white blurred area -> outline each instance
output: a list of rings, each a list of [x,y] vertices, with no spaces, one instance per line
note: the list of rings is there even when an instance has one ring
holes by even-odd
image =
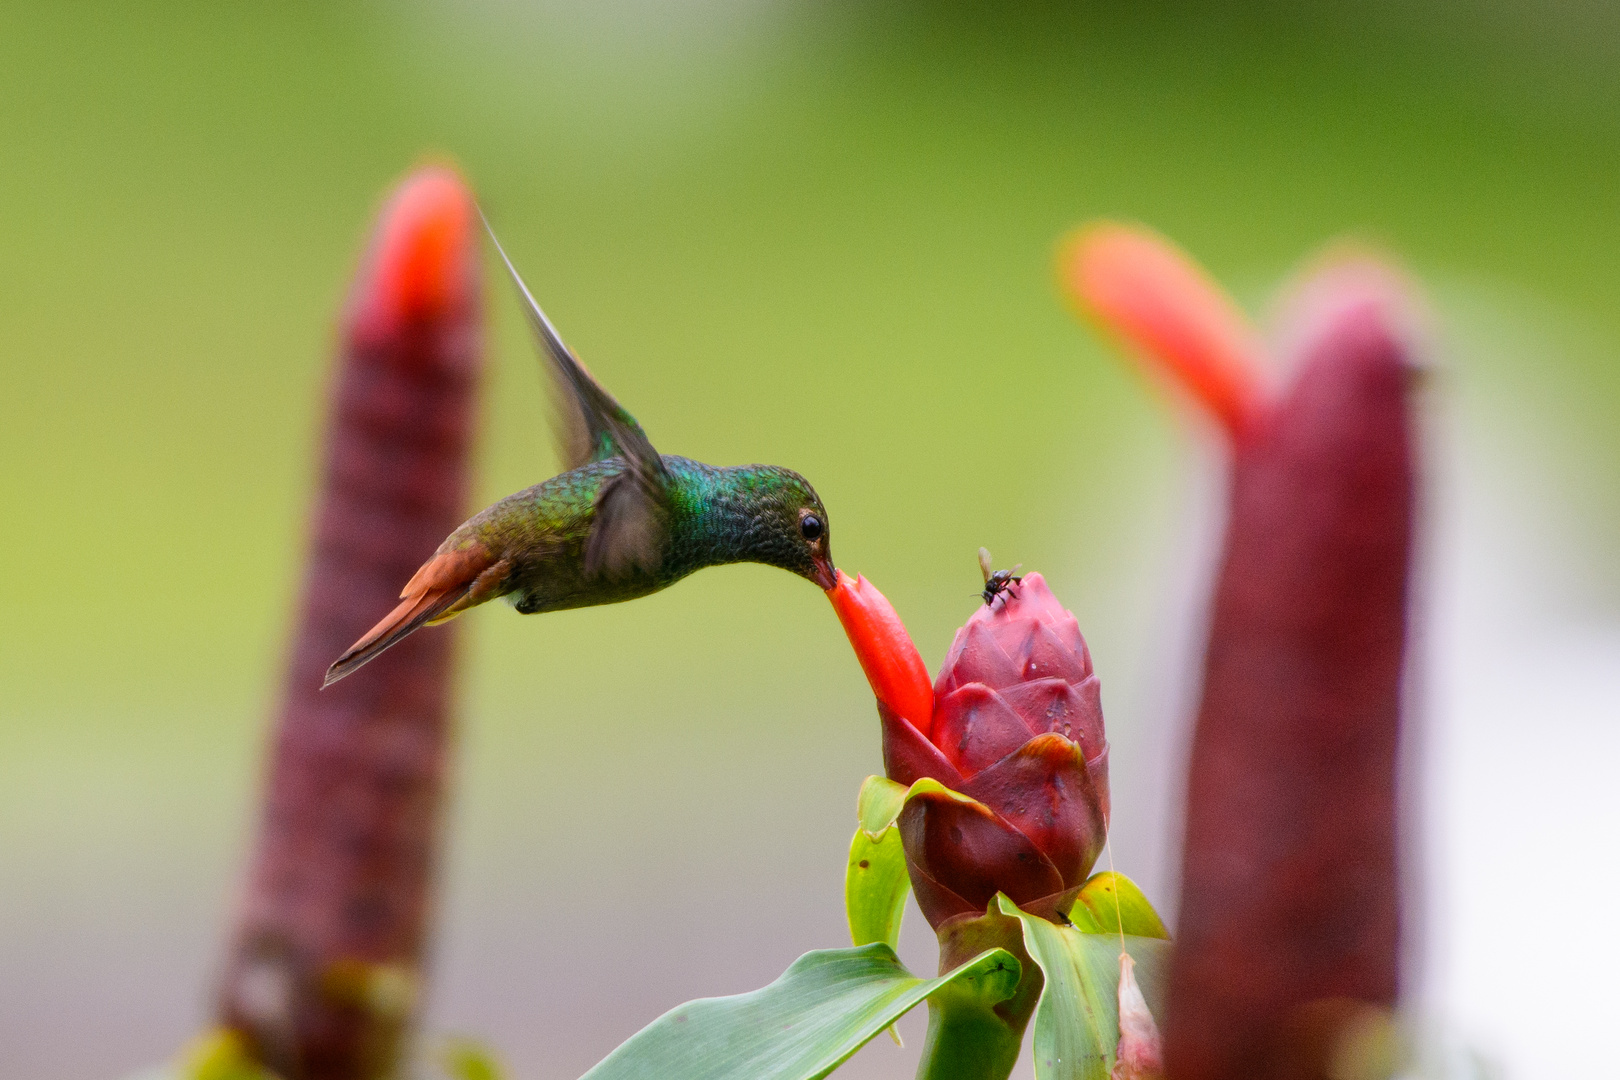
[[[1417,1006],[1454,1038],[1475,1049],[1506,1078],[1620,1077],[1613,1041],[1620,926],[1613,917],[1620,876],[1620,624],[1602,597],[1613,585],[1617,537],[1582,493],[1602,492],[1611,479],[1590,472],[1581,417],[1557,412],[1535,389],[1537,372],[1551,350],[1593,350],[1596,362],[1615,364],[1568,314],[1479,286],[1442,286],[1441,298],[1449,315],[1451,401],[1440,401],[1438,461],[1426,685],[1429,723],[1421,754],[1425,925],[1417,971]]]
[[[1620,793],[1613,768],[1620,754],[1620,628],[1525,622],[1510,630],[1500,622],[1460,620],[1437,640],[1436,711],[1426,777],[1431,803],[1429,896],[1423,1009],[1511,1078],[1620,1077],[1612,1048],[1616,961],[1620,958],[1620,928],[1612,916],[1620,882]]]

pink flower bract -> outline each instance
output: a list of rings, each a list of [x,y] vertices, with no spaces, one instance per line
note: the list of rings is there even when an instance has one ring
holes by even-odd
[[[916,651],[896,617],[843,620],[877,694],[887,776],[905,785],[927,776],[978,801],[978,807],[927,793],[913,797],[899,819],[912,885],[924,913],[935,928],[951,918],[981,916],[998,891],[1029,911],[1056,918],[1082,885],[1105,841],[1108,810],[1107,753],[1098,681],[1076,619],[1053,597],[1040,574],[1031,574],[994,604],[979,608],[958,633],[933,688],[929,719],[919,725],[872,671],[908,670]],[[893,611],[863,577],[861,611]],[[906,698],[915,710],[922,697],[908,681]]]

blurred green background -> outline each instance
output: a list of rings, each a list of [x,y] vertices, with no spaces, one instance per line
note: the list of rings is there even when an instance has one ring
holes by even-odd
[[[335,317],[372,213],[389,184],[425,155],[459,162],[554,320],[663,449],[722,463],[777,461],[810,476],[831,509],[835,558],[885,589],[933,666],[975,602],[977,546],[1041,571],[1082,620],[1104,682],[1114,754],[1118,865],[1173,902],[1174,731],[1219,504],[1215,444],[1064,313],[1051,280],[1053,245],[1065,230],[1099,213],[1142,219],[1187,245],[1255,311],[1299,258],[1345,231],[1388,245],[1428,284],[1440,344],[1431,411],[1433,596],[1435,716],[1418,800],[1432,811],[1419,861],[1431,923],[1414,980],[1424,1009],[1522,1074],[1535,1075],[1470,974],[1480,883],[1542,849],[1513,849],[1470,808],[1502,805],[1504,761],[1463,751],[1515,739],[1544,747],[1547,791],[1581,792],[1588,829],[1563,868],[1604,896],[1620,806],[1578,771],[1613,734],[1620,669],[1620,16],[1604,3],[1007,5],[638,0],[459,4],[22,5],[0,8],[0,558],[0,1077],[93,1080],[164,1057],[202,1022],[248,834],[300,559]],[[871,698],[823,599],[788,574],[737,566],[630,605],[526,619],[494,607],[464,620],[464,702],[430,1027],[487,1036],[523,1078],[572,1078],[646,1020],[683,999],[761,986],[804,949],[842,944],[841,873],[860,778],[881,768]],[[479,493],[491,499],[549,475],[554,464],[537,366],[506,285],[495,275]],[[1571,704],[1549,709],[1519,650],[1578,638],[1582,652]],[[852,1076],[909,1076],[912,1057],[881,1040],[849,1066]],[[1492,702],[1516,669],[1529,697],[1483,729],[1456,702]],[[931,943],[913,918],[903,950],[927,969]]]

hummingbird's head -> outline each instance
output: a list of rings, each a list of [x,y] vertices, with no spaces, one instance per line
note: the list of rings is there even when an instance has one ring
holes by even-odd
[[[802,476],[784,467],[760,467],[756,475],[758,482],[750,496],[755,538],[752,559],[788,570],[814,582],[824,590],[835,588],[837,580],[830,554],[830,526],[826,510],[814,489]]]

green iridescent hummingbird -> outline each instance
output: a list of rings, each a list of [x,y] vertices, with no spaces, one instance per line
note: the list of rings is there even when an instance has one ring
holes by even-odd
[[[423,626],[442,622],[489,600],[504,596],[523,614],[619,602],[651,594],[706,566],[755,561],[792,571],[827,590],[836,586],[825,507],[808,481],[789,469],[763,465],[718,467],[656,451],[635,419],[597,382],[559,336],[490,229],[490,236],[513,278],[551,374],[566,472],[498,501],[457,528],[403,588],[401,603],[329,667],[325,686],[343,678]]]

